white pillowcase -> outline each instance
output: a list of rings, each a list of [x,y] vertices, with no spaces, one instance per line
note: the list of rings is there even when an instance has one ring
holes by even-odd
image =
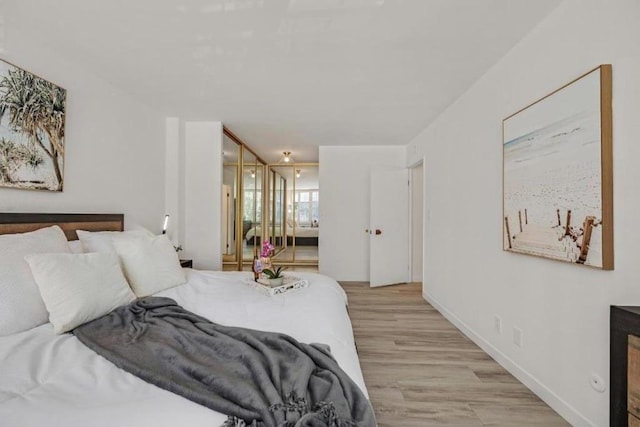
[[[137,238],[127,239],[114,239],[112,243],[120,257],[125,274],[135,294],[139,297],[151,295],[171,287],[186,283],[186,278],[180,264],[178,256],[172,244],[166,236],[161,235],[146,239]]]
[[[72,253],[78,254],[85,253],[84,248],[80,240],[74,240],[68,242]]]
[[[70,248],[63,231],[57,226],[51,226],[32,232],[16,234],[0,235],[0,336],[7,335],[27,330],[47,322],[47,311],[28,265],[24,258],[27,255],[39,253],[70,253]]]
[[[77,230],[77,235],[82,244],[85,253],[96,252],[116,252],[112,242],[114,239],[127,238],[150,238],[154,236],[151,232],[145,229],[140,229],[138,230],[133,230],[120,232],[118,231],[112,231],[92,232],[81,230]]]
[[[53,325],[55,333],[60,334],[71,330],[78,326],[102,316],[122,305],[126,305],[135,299],[122,272],[118,256],[114,253],[88,253],[86,254],[41,254],[29,255],[24,258],[28,262],[49,314],[49,320]]]

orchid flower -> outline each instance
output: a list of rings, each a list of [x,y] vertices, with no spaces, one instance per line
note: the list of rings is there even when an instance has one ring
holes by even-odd
[[[272,255],[274,251],[275,248],[273,244],[271,244],[269,240],[265,240],[262,244],[262,248],[261,255],[263,257],[268,257]]]

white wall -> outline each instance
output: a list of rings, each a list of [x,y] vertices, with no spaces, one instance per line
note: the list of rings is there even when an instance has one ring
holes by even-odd
[[[338,280],[351,281],[369,281],[369,237],[364,230],[369,228],[370,212],[370,172],[374,167],[387,166],[404,167],[406,159],[406,147],[370,146],[321,146],[319,151],[320,224],[319,247],[319,271]]]
[[[423,276],[423,258],[424,254],[423,247],[424,243],[423,222],[424,201],[423,197],[424,193],[424,168],[422,163],[412,167],[411,172],[411,278],[412,282],[422,282]]]
[[[183,257],[193,259],[195,269],[221,270],[222,262],[221,231],[222,223],[222,146],[223,130],[221,122],[185,122],[184,153],[184,199],[183,203],[184,221],[183,243],[185,251]]]
[[[479,343],[575,425],[608,426],[609,393],[598,393],[590,388],[589,379],[592,372],[600,375],[608,385],[609,359],[609,304],[640,304],[640,229],[637,224],[640,201],[639,182],[640,134],[640,3],[636,0],[567,0],[547,18],[408,146],[408,164],[425,157],[425,190],[426,194],[425,233],[424,294]],[[607,272],[502,251],[501,186],[501,122],[504,117],[602,63],[613,64],[614,121],[615,271]],[[515,325],[523,330],[523,349],[512,345],[512,329]],[[500,336],[492,330],[494,313],[502,317],[503,331]]]
[[[181,152],[183,148],[184,137],[181,133],[181,123],[179,118],[172,117],[166,119],[165,126],[166,135],[165,150],[165,180],[164,184],[165,196],[165,213],[170,215],[170,219],[167,234],[175,246],[181,245],[181,226],[183,214],[183,206],[180,201],[180,196],[184,187],[180,185],[183,181],[182,175],[184,172],[184,161],[181,161]]]
[[[81,66],[69,63],[48,51],[39,49],[37,40],[30,40],[28,31],[23,30],[31,24],[15,18],[3,21],[2,36],[2,58],[67,89],[64,189],[62,193],[31,191],[0,188],[0,212],[69,212],[124,213],[127,227],[140,224],[156,232],[160,232],[164,211],[164,119],[161,115],[104,81],[84,71]]]

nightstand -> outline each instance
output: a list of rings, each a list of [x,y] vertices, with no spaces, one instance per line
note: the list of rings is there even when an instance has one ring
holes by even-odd
[[[193,261],[190,259],[181,259],[180,262],[181,267],[186,268],[192,268],[193,266]]]

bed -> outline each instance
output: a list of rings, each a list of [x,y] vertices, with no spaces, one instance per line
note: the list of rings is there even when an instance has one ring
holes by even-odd
[[[26,331],[0,337],[0,424],[10,426],[122,426],[135,425],[208,427],[220,425],[226,420],[225,416],[148,383],[120,369],[86,347],[72,334],[54,335],[51,324],[45,324]],[[361,372],[350,321],[346,309],[346,294],[334,280],[322,275],[311,273],[295,273],[309,281],[310,286],[303,290],[268,298],[246,284],[250,276],[242,272],[215,272],[186,269],[187,283],[162,292],[157,295],[171,298],[188,310],[221,324],[285,333],[302,342],[328,344],[335,359],[366,396],[367,392]],[[0,214],[0,234],[29,231],[51,224],[60,224],[70,240],[76,237],[75,229],[106,230],[123,230],[122,215]]]
[[[296,227],[295,232],[295,240],[296,246],[318,246],[319,227]],[[246,241],[250,245],[261,244],[261,237],[262,233],[261,226],[258,225],[249,229],[244,236]],[[287,245],[289,246],[293,245],[293,234],[294,232],[293,227],[287,226],[286,232],[287,234]],[[275,235],[280,234],[280,227],[277,225]]]

